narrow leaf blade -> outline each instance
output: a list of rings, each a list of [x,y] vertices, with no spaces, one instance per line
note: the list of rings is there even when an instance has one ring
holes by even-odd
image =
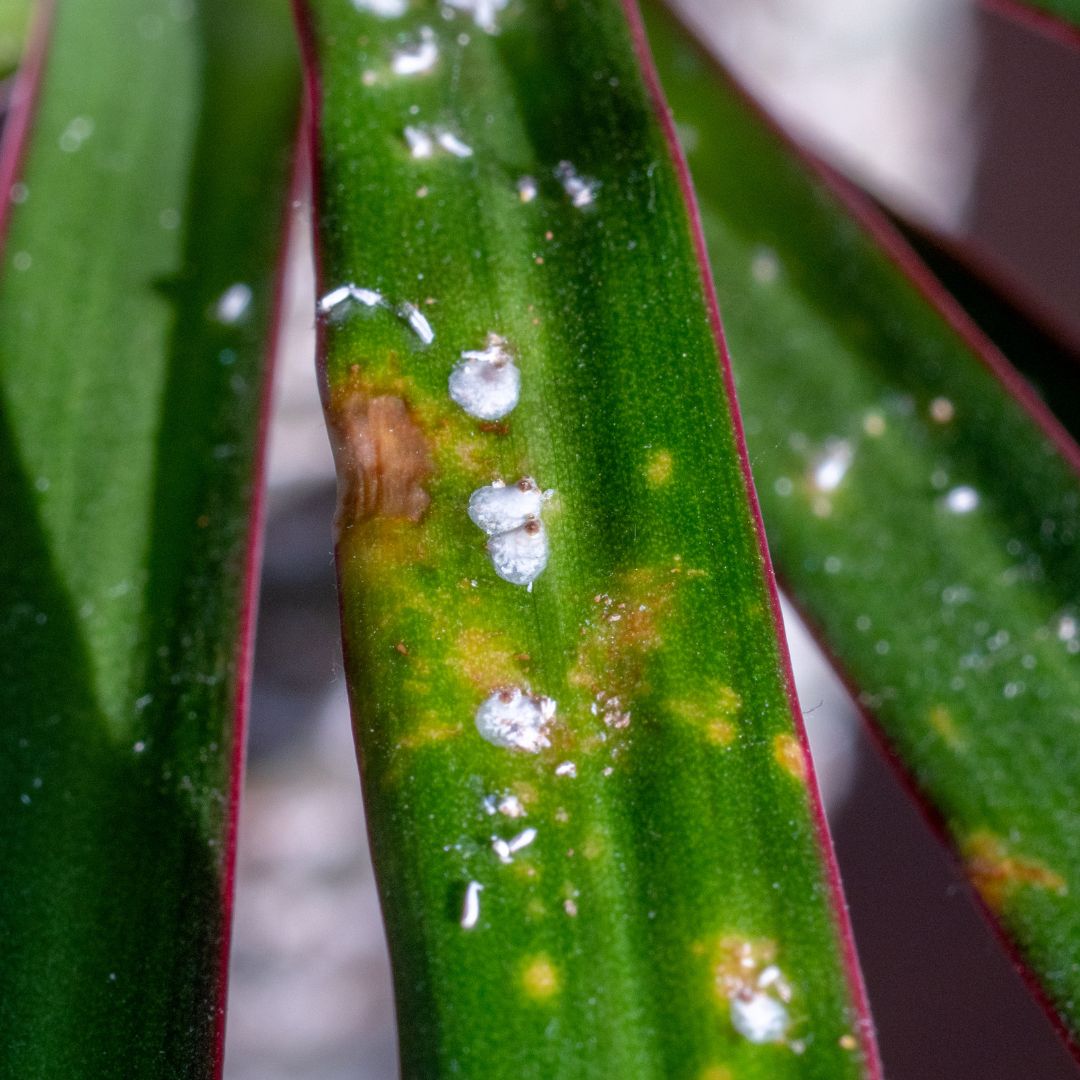
[[[404,1075],[845,1077],[876,1073],[834,899],[762,548],[691,218],[624,11],[614,2],[409,8],[330,1],[301,5],[316,110],[321,351],[329,425],[339,464],[338,566],[350,686],[373,845],[395,970]],[[546,536],[549,562],[537,577],[524,563]]]
[[[1080,967],[1061,959],[1080,955],[1080,835],[1076,827],[1080,749],[1075,734],[1080,696],[1080,496],[1076,473],[1080,455],[1065,433],[874,212],[813,174],[694,45],[672,15],[651,4],[648,24],[668,94],[686,139],[733,355],[752,457],[774,557],[782,579],[845,670],[961,855],[969,875],[1073,1034],[1080,1023]]]

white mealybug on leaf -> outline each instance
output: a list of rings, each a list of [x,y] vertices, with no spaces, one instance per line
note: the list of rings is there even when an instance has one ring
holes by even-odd
[[[533,583],[547,565],[549,553],[547,537],[543,524],[538,520],[530,520],[518,528],[491,536],[486,546],[497,575],[512,584],[529,586],[530,591]]]
[[[449,395],[469,415],[481,420],[494,421],[506,416],[516,407],[520,395],[521,375],[505,339],[495,334],[489,334],[484,350],[464,351],[449,377]]]
[[[546,731],[556,712],[556,703],[550,698],[530,694],[517,687],[497,689],[477,709],[475,721],[478,732],[488,742],[499,747],[535,753],[550,746]]]
[[[471,520],[489,536],[518,528],[530,520],[538,519],[545,497],[533,478],[522,478],[517,484],[507,485],[502,481],[498,480],[473,492],[469,500],[468,513]]]
[[[497,575],[510,583],[527,586],[531,590],[533,583],[547,565],[549,551],[546,531],[540,518],[544,503],[552,497],[553,491],[542,491],[532,478],[526,477],[511,487],[499,480],[473,492],[469,500],[468,513],[471,520],[488,535],[487,550]]]

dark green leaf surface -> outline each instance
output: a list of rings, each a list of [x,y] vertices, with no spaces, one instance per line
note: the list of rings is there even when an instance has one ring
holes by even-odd
[[[245,671],[242,618],[264,354],[272,312],[271,286],[294,126],[296,63],[288,11],[275,2],[185,4],[158,0],[63,0],[57,6],[32,129],[11,201],[0,291],[0,795],[0,941],[0,1075],[21,1078],[213,1076],[220,1032],[234,752],[234,716]]]
[[[393,957],[405,1077],[841,1078],[873,1073],[854,1006],[751,505],[680,183],[618,3],[510,3],[486,29],[484,7],[420,5],[385,19],[345,0],[305,4],[317,114],[318,228],[325,391],[341,486],[337,548],[347,660],[373,844]],[[550,560],[531,588],[501,579],[467,510],[474,491],[524,477],[554,492],[535,512],[545,533],[513,532],[513,543],[549,542]],[[448,395],[448,380],[467,349],[510,350],[521,373],[520,403],[505,417],[477,421]],[[497,746],[485,710],[509,705],[519,705],[522,729]],[[530,694],[556,703],[546,724]]]
[[[733,358],[752,461],[777,571],[857,686],[899,757],[941,817],[984,901],[995,911],[1073,1033],[1080,1030],[1080,489],[1075,469],[1080,456],[1060,431],[1042,427],[979,357],[969,333],[953,326],[827,188],[815,179],[691,44],[669,15],[648,8],[653,46],[691,162]]]

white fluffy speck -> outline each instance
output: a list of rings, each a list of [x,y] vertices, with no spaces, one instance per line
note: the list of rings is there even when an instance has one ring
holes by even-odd
[[[391,60],[391,69],[394,74],[400,76],[412,76],[426,73],[434,67],[439,57],[439,52],[433,31],[426,25],[420,28],[420,40],[395,52]]]
[[[532,753],[536,753],[551,745],[545,732],[555,714],[556,703],[548,698],[531,695],[515,687],[495,691],[479,706],[475,718],[477,730],[484,739],[495,746]]]
[[[228,325],[234,325],[243,320],[248,313],[253,299],[253,291],[249,285],[242,283],[235,283],[225,290],[218,300],[215,309],[215,317],[218,322]]]
[[[978,492],[974,488],[965,485],[953,488],[945,495],[944,502],[946,509],[955,514],[966,514],[975,510],[979,505],[980,500]]]
[[[788,1013],[783,1003],[766,993],[755,992],[749,994],[733,996],[730,1001],[730,1016],[734,1028],[749,1041],[756,1044],[780,1042],[785,1039],[789,1023]]]

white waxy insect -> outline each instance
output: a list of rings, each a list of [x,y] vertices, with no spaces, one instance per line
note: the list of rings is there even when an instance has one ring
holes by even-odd
[[[421,26],[419,41],[404,47],[393,54],[391,62],[391,69],[394,74],[400,76],[411,76],[426,73],[434,67],[439,57],[439,52],[433,31],[427,26]]]
[[[531,592],[533,583],[546,567],[549,555],[549,548],[546,531],[540,520],[530,520],[518,528],[491,536],[486,547],[497,575],[511,584],[527,586]]]
[[[449,376],[449,395],[468,415],[482,420],[493,421],[506,416],[516,407],[520,395],[521,375],[506,341],[497,334],[489,334],[485,348],[480,350],[463,351],[459,362]]]
[[[764,992],[750,992],[733,996],[730,1000],[730,1016],[734,1028],[749,1041],[756,1044],[780,1042],[785,1039],[790,1022],[787,1010],[782,1002]]]
[[[467,885],[463,902],[460,924],[463,929],[468,930],[475,928],[479,920],[480,910],[480,894],[484,886],[476,880],[472,880]]]
[[[532,478],[526,477],[511,486],[500,480],[474,491],[470,497],[468,508],[468,514],[471,520],[488,535],[492,536],[519,528],[529,522],[538,520],[543,504],[550,495],[543,492]]]
[[[555,714],[556,704],[552,699],[527,693],[518,687],[496,690],[478,707],[475,718],[476,727],[482,737],[495,746],[532,753],[537,753],[551,745],[545,732]]]

